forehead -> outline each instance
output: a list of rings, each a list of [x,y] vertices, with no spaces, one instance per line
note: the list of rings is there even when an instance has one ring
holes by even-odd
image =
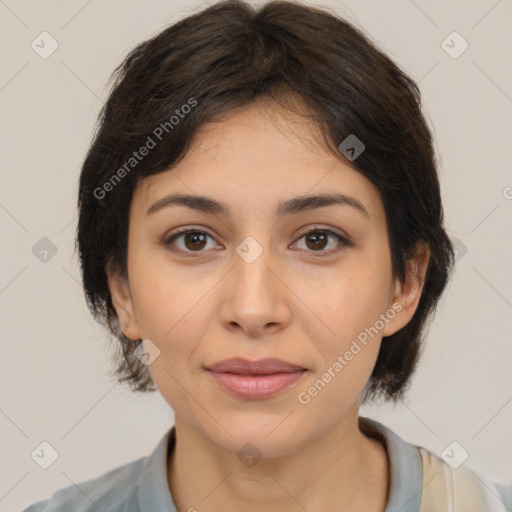
[[[216,121],[207,123],[200,127],[189,150],[183,159],[169,170],[147,177],[139,183],[134,195],[133,202],[146,212],[153,203],[170,192],[177,192],[210,196],[233,206],[233,210],[258,215],[291,197],[321,193],[340,193],[354,197],[364,204],[371,216],[378,217],[384,214],[378,191],[374,185],[359,172],[335,157],[322,146],[320,130],[316,124],[299,114],[258,103],[228,113]]]

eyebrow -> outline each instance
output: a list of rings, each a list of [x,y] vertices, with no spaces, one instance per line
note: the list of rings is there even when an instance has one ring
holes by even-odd
[[[277,217],[281,218],[285,216],[332,205],[342,205],[352,207],[364,216],[369,217],[369,213],[362,203],[353,197],[338,193],[325,193],[315,195],[303,196],[299,196],[279,203],[276,210]],[[164,208],[177,205],[183,206],[206,213],[219,214],[229,217],[233,215],[230,208],[227,204],[202,195],[176,194],[170,194],[158,200],[149,208],[146,215],[150,215]]]

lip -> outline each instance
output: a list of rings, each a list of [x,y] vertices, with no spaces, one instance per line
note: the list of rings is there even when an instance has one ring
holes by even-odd
[[[274,358],[267,358],[255,361],[237,357],[221,361],[207,367],[208,370],[221,373],[231,373],[245,375],[264,375],[293,372],[307,369],[302,366],[287,362],[283,360]]]
[[[217,363],[206,368],[218,384],[226,391],[239,398],[250,399],[261,399],[270,397],[289,387],[293,386],[308,370],[304,367],[278,359],[269,358],[256,361],[251,361],[241,358],[234,358]]]

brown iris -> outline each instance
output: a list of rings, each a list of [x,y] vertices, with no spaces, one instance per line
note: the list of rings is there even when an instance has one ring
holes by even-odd
[[[184,243],[188,250],[199,250],[203,249],[206,243],[207,236],[205,233],[197,232],[190,232],[184,234]]]
[[[323,249],[326,245],[328,238],[327,234],[320,231],[313,231],[308,233],[306,237],[306,242],[309,248],[317,250]],[[310,245],[308,242],[312,240],[314,244]]]

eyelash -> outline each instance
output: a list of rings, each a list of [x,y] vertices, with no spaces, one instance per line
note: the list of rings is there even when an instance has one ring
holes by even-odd
[[[319,251],[306,250],[306,252],[312,253],[314,257],[325,257],[341,251],[345,248],[352,245],[348,239],[341,235],[329,229],[314,226],[313,228],[301,234],[295,243],[312,233],[316,233],[318,232],[330,235],[337,239],[338,243],[342,246],[328,251],[321,250]],[[198,228],[187,227],[171,235],[164,240],[163,244],[168,247],[172,246],[174,241],[184,234],[195,233],[204,234],[213,239],[208,233]],[[197,257],[202,253],[207,252],[203,250],[197,251],[184,251],[180,249],[172,248],[173,251],[178,252],[183,252],[188,257]]]

